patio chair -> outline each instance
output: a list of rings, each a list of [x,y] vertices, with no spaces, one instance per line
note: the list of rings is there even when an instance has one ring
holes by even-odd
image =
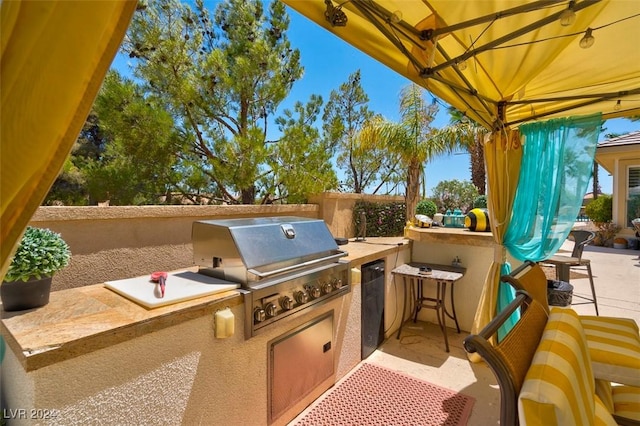
[[[635,233],[636,237],[640,238],[640,218],[636,218],[631,221],[631,222],[635,230]]]
[[[476,335],[470,335],[463,341],[466,352],[479,354],[494,373],[500,390],[500,424],[518,426],[522,420],[526,424],[541,424],[558,426],[567,423],[553,413],[592,407],[594,412],[581,411],[584,416],[595,420],[595,424],[613,424],[614,419],[620,425],[640,425],[635,401],[640,389],[629,386],[613,386],[608,382],[597,379],[594,383],[589,361],[590,351],[583,350],[585,335],[579,321],[568,322],[563,326],[565,316],[576,318],[577,314],[573,310],[555,307],[550,313],[546,312],[545,307],[525,291],[518,290],[515,299]],[[494,343],[498,329],[519,309],[521,318],[498,343]],[[556,401],[551,394],[546,394],[549,389],[559,390],[567,399],[561,398]],[[567,366],[564,356],[577,354],[578,361]],[[566,401],[573,401],[573,408],[568,408]],[[564,342],[566,332],[571,334],[571,338]]]
[[[602,316],[578,315],[585,330],[589,350],[595,377],[610,382],[627,384],[631,386],[640,387],[640,331],[637,323],[633,319]],[[547,280],[544,272],[539,264],[526,260],[522,265],[514,270],[509,274],[501,277],[502,282],[510,284],[515,290],[525,291],[542,306],[545,311],[549,313],[549,306],[547,302]]]
[[[495,374],[500,390],[500,425],[518,425],[518,397],[526,375],[543,332],[547,319],[547,315],[543,306],[524,291],[518,291],[515,299],[477,334],[466,337],[463,342],[465,350],[470,353],[478,353]],[[497,331],[513,313],[519,309],[521,313],[520,319],[504,338],[495,345],[490,342],[496,338]]]
[[[590,231],[577,230],[569,232],[574,240],[574,245],[571,256],[555,255],[543,261],[543,263],[555,265],[556,271],[556,279],[563,281],[570,282],[570,273],[572,269],[579,269],[587,272],[590,283],[592,298],[575,294],[572,296],[585,300],[578,303],[571,302],[574,305],[594,303],[596,315],[599,315],[597,300],[591,267],[590,260],[582,257],[584,247],[592,241],[595,237],[595,233]]]

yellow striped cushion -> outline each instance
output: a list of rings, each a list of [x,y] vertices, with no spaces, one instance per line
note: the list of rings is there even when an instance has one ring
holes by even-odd
[[[588,425],[599,424],[615,423],[601,401],[595,395],[595,385],[586,338],[579,317],[572,309],[552,307],[548,321],[519,395],[519,417],[521,425]],[[596,416],[596,398],[598,402],[598,415]]]
[[[607,409],[610,413],[614,413],[614,405],[612,393],[611,382],[603,380],[597,379],[595,381],[595,393],[601,400]]]
[[[592,362],[594,376],[599,379],[640,387],[640,334],[638,326],[634,320],[625,318],[586,316],[581,315],[580,319],[584,328]]]
[[[601,400],[596,396],[595,399],[595,415],[594,426],[617,426],[617,424]]]
[[[636,387],[617,385],[612,385],[612,391],[614,407],[614,413],[619,416],[628,418],[640,421],[640,388]]]

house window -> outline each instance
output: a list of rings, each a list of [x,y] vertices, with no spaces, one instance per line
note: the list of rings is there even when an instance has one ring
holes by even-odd
[[[627,204],[627,227],[633,227],[631,220],[640,217],[640,166],[633,166],[628,168],[628,173]]]

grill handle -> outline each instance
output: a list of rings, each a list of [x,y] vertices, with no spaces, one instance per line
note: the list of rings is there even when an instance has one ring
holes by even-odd
[[[304,262],[278,269],[265,272],[261,272],[251,268],[247,270],[249,272],[261,278],[265,278],[274,275],[282,273],[287,272],[309,266],[329,261],[343,257],[347,255],[347,252],[339,251],[338,253],[328,256]]]

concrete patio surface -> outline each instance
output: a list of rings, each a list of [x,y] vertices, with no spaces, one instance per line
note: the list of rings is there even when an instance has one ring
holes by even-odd
[[[468,335],[468,331],[463,331],[458,335],[454,329],[449,328],[450,353],[445,353],[441,333],[437,325],[423,322],[414,323],[409,321],[405,324],[400,340],[396,339],[395,335],[385,341],[366,361],[380,365],[474,397],[475,402],[468,426],[483,426],[499,424],[499,393],[497,384],[492,372],[484,363],[470,363],[462,344],[463,339]],[[584,250],[583,257],[591,260],[591,264],[594,280],[600,315],[631,318],[640,324],[640,251],[588,246]],[[591,296],[589,281],[587,277],[570,280],[576,295]],[[572,306],[580,315],[595,315],[594,305],[590,303]],[[559,254],[570,253],[574,243],[568,240],[562,247]],[[580,302],[579,298],[574,298],[574,302]]]

